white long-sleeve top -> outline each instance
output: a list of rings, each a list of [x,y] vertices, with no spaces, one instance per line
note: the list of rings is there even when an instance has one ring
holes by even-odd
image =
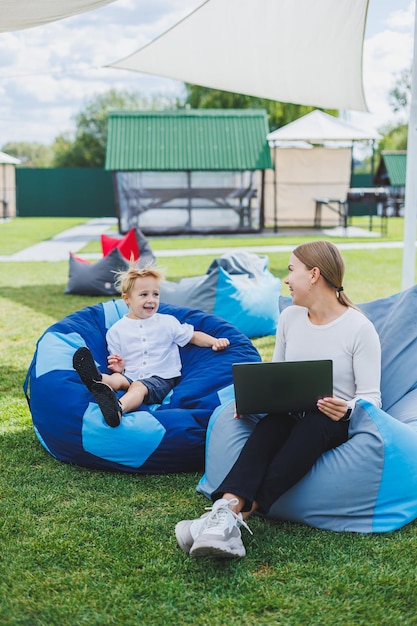
[[[362,313],[350,307],[336,320],[324,325],[315,325],[310,322],[307,308],[292,304],[281,313],[278,324],[273,361],[292,361],[330,359],[333,361],[333,391],[334,395],[347,401],[349,407],[353,409],[356,400],[360,398],[365,399],[377,406],[381,406],[380,380],[381,376],[381,350],[379,337],[371,321]]]
[[[181,363],[178,346],[183,346],[189,343],[194,333],[194,327],[188,323],[181,324],[173,315],[155,313],[152,317],[145,319],[133,319],[125,316],[115,323],[108,331],[106,335],[108,350],[110,354],[117,353],[123,357],[125,365],[125,375],[132,380],[139,380],[155,375],[165,378],[171,378],[179,376],[181,372]]]

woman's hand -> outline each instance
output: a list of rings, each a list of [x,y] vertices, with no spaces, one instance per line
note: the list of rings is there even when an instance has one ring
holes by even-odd
[[[111,371],[115,373],[123,373],[125,368],[124,367],[124,360],[122,356],[118,354],[112,354],[108,356],[108,366]]]
[[[328,417],[334,421],[340,421],[346,414],[349,408],[347,403],[345,400],[338,398],[334,396],[322,398],[317,401],[317,406],[320,411]]]

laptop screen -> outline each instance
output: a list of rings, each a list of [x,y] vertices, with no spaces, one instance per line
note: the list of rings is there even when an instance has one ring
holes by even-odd
[[[282,413],[306,411],[317,409],[316,404],[319,398],[333,395],[333,364],[331,360],[304,361],[235,363],[232,367],[233,378],[235,390],[236,409],[238,414],[242,415],[254,413]]]

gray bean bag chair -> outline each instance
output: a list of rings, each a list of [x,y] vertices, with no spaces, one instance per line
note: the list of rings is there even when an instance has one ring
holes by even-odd
[[[351,531],[364,533],[393,531],[414,520],[417,516],[417,285],[399,294],[361,305],[362,310],[374,323],[381,340],[382,352],[382,410],[365,401],[358,402],[351,416],[348,441],[337,448],[326,452],[307,475],[273,504],[267,517],[307,524],[314,527],[336,531]],[[205,473],[196,488],[208,498],[230,469],[259,417],[255,416],[244,417],[237,421],[233,419],[234,395],[232,385],[229,389],[229,404],[218,408],[210,420],[207,433]],[[290,305],[290,298],[281,298],[281,307]]]
[[[223,255],[212,262],[205,275],[183,279],[176,283],[164,281],[161,287],[161,300],[166,303],[182,306],[189,306],[219,316],[233,324],[248,337],[258,337],[275,334],[278,315],[278,304],[281,282],[268,269],[268,257],[239,251]]]
[[[118,295],[115,285],[115,276],[118,271],[123,271],[128,268],[130,260],[134,260],[140,268],[153,263],[155,259],[147,239],[139,229],[132,228],[123,238],[101,235],[103,257],[94,263],[70,253],[69,262],[69,276],[65,294],[71,294],[93,296],[105,296]]]

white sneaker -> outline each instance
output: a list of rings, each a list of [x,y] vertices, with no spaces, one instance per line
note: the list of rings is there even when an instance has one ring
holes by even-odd
[[[199,557],[210,556],[218,558],[232,558],[236,557],[241,558],[247,554],[241,538],[241,532],[239,528],[242,524],[252,534],[249,528],[242,518],[241,513],[237,514],[229,508],[238,503],[238,499],[234,498],[230,500],[224,499],[220,499],[215,502],[210,512],[205,518],[201,519],[199,531],[194,540],[189,552],[190,557]]]
[[[177,523],[175,527],[175,534],[179,547],[188,555],[193,544],[201,529],[202,525],[209,513],[205,513],[199,518],[192,520],[183,520]]]

